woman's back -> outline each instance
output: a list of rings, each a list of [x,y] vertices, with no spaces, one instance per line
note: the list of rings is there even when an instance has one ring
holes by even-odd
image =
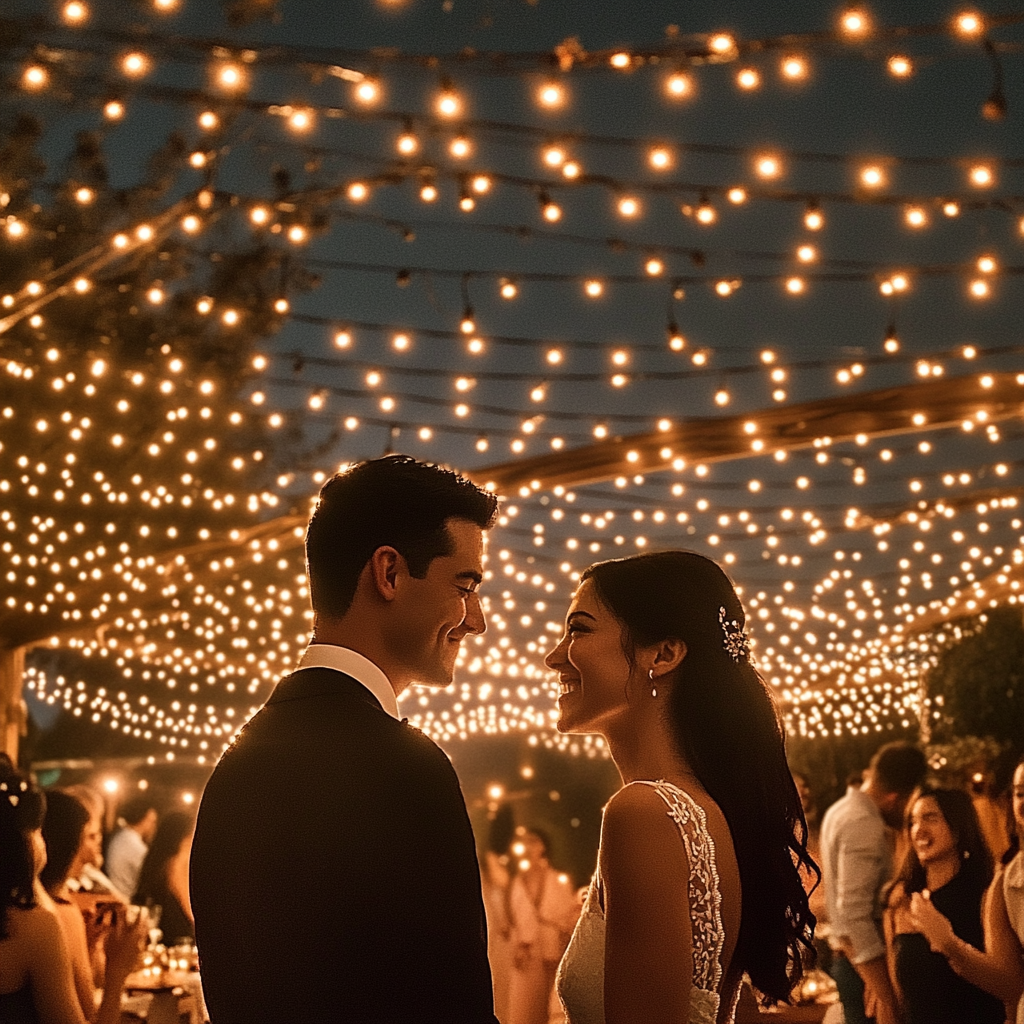
[[[688,1024],[711,1024],[732,1019],[740,972],[729,970],[739,929],[741,899],[739,871],[728,826],[721,811],[705,792],[698,790],[699,800],[676,784],[662,780],[633,782],[612,799],[631,803],[644,821],[644,827],[636,829],[637,843],[645,846],[639,868],[661,892],[670,918],[672,911],[688,914],[691,943],[690,964],[679,964],[680,975],[689,967],[693,978],[689,991]],[[570,1024],[604,1024],[606,932],[600,867],[592,882],[579,923],[558,973],[558,990]],[[666,816],[673,824],[672,835],[658,827]]]

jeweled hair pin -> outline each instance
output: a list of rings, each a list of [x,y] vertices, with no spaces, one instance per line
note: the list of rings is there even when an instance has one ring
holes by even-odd
[[[749,637],[737,620],[729,618],[726,610],[723,605],[719,610],[719,621],[723,635],[723,645],[726,651],[734,661],[749,660],[750,650],[750,644]]]

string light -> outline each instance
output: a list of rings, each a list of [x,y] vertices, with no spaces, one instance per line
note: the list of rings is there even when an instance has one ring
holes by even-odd
[[[909,77],[913,72],[914,68],[912,60],[908,56],[901,54],[897,54],[890,56],[887,62],[887,67],[891,75],[898,78],[902,78]]]
[[[742,89],[750,91],[760,88],[761,80],[759,72],[754,68],[743,68],[738,71],[736,75],[736,83]]]

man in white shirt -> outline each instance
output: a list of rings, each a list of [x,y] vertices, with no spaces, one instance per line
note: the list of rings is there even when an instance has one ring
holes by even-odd
[[[882,927],[881,889],[893,876],[891,829],[901,829],[910,796],[923,780],[927,769],[924,753],[916,745],[897,741],[881,747],[872,758],[861,787],[851,786],[843,797],[829,808],[822,821],[821,836],[822,873],[830,930],[829,942],[835,954],[831,971],[839,988],[846,1024],[895,1024],[898,1020],[896,1002],[888,973]]]
[[[124,824],[109,840],[105,862],[107,876],[119,892],[123,894],[130,900],[134,895],[142,865],[156,831],[158,815],[150,800],[143,796],[136,796],[129,800],[120,808],[119,817]]]

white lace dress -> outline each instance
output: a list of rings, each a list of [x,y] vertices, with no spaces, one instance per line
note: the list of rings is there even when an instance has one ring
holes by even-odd
[[[692,921],[693,951],[693,983],[688,1024],[715,1024],[719,1014],[724,936],[721,914],[721,893],[715,858],[715,845],[708,830],[705,811],[684,791],[665,781],[639,781],[634,783],[651,786],[666,804],[668,814],[676,824],[686,851],[690,872],[688,894]],[[579,920],[557,973],[556,986],[568,1024],[604,1024],[604,978],[605,920],[599,897],[599,868],[591,882]],[[735,1005],[728,1019],[733,1020]]]

